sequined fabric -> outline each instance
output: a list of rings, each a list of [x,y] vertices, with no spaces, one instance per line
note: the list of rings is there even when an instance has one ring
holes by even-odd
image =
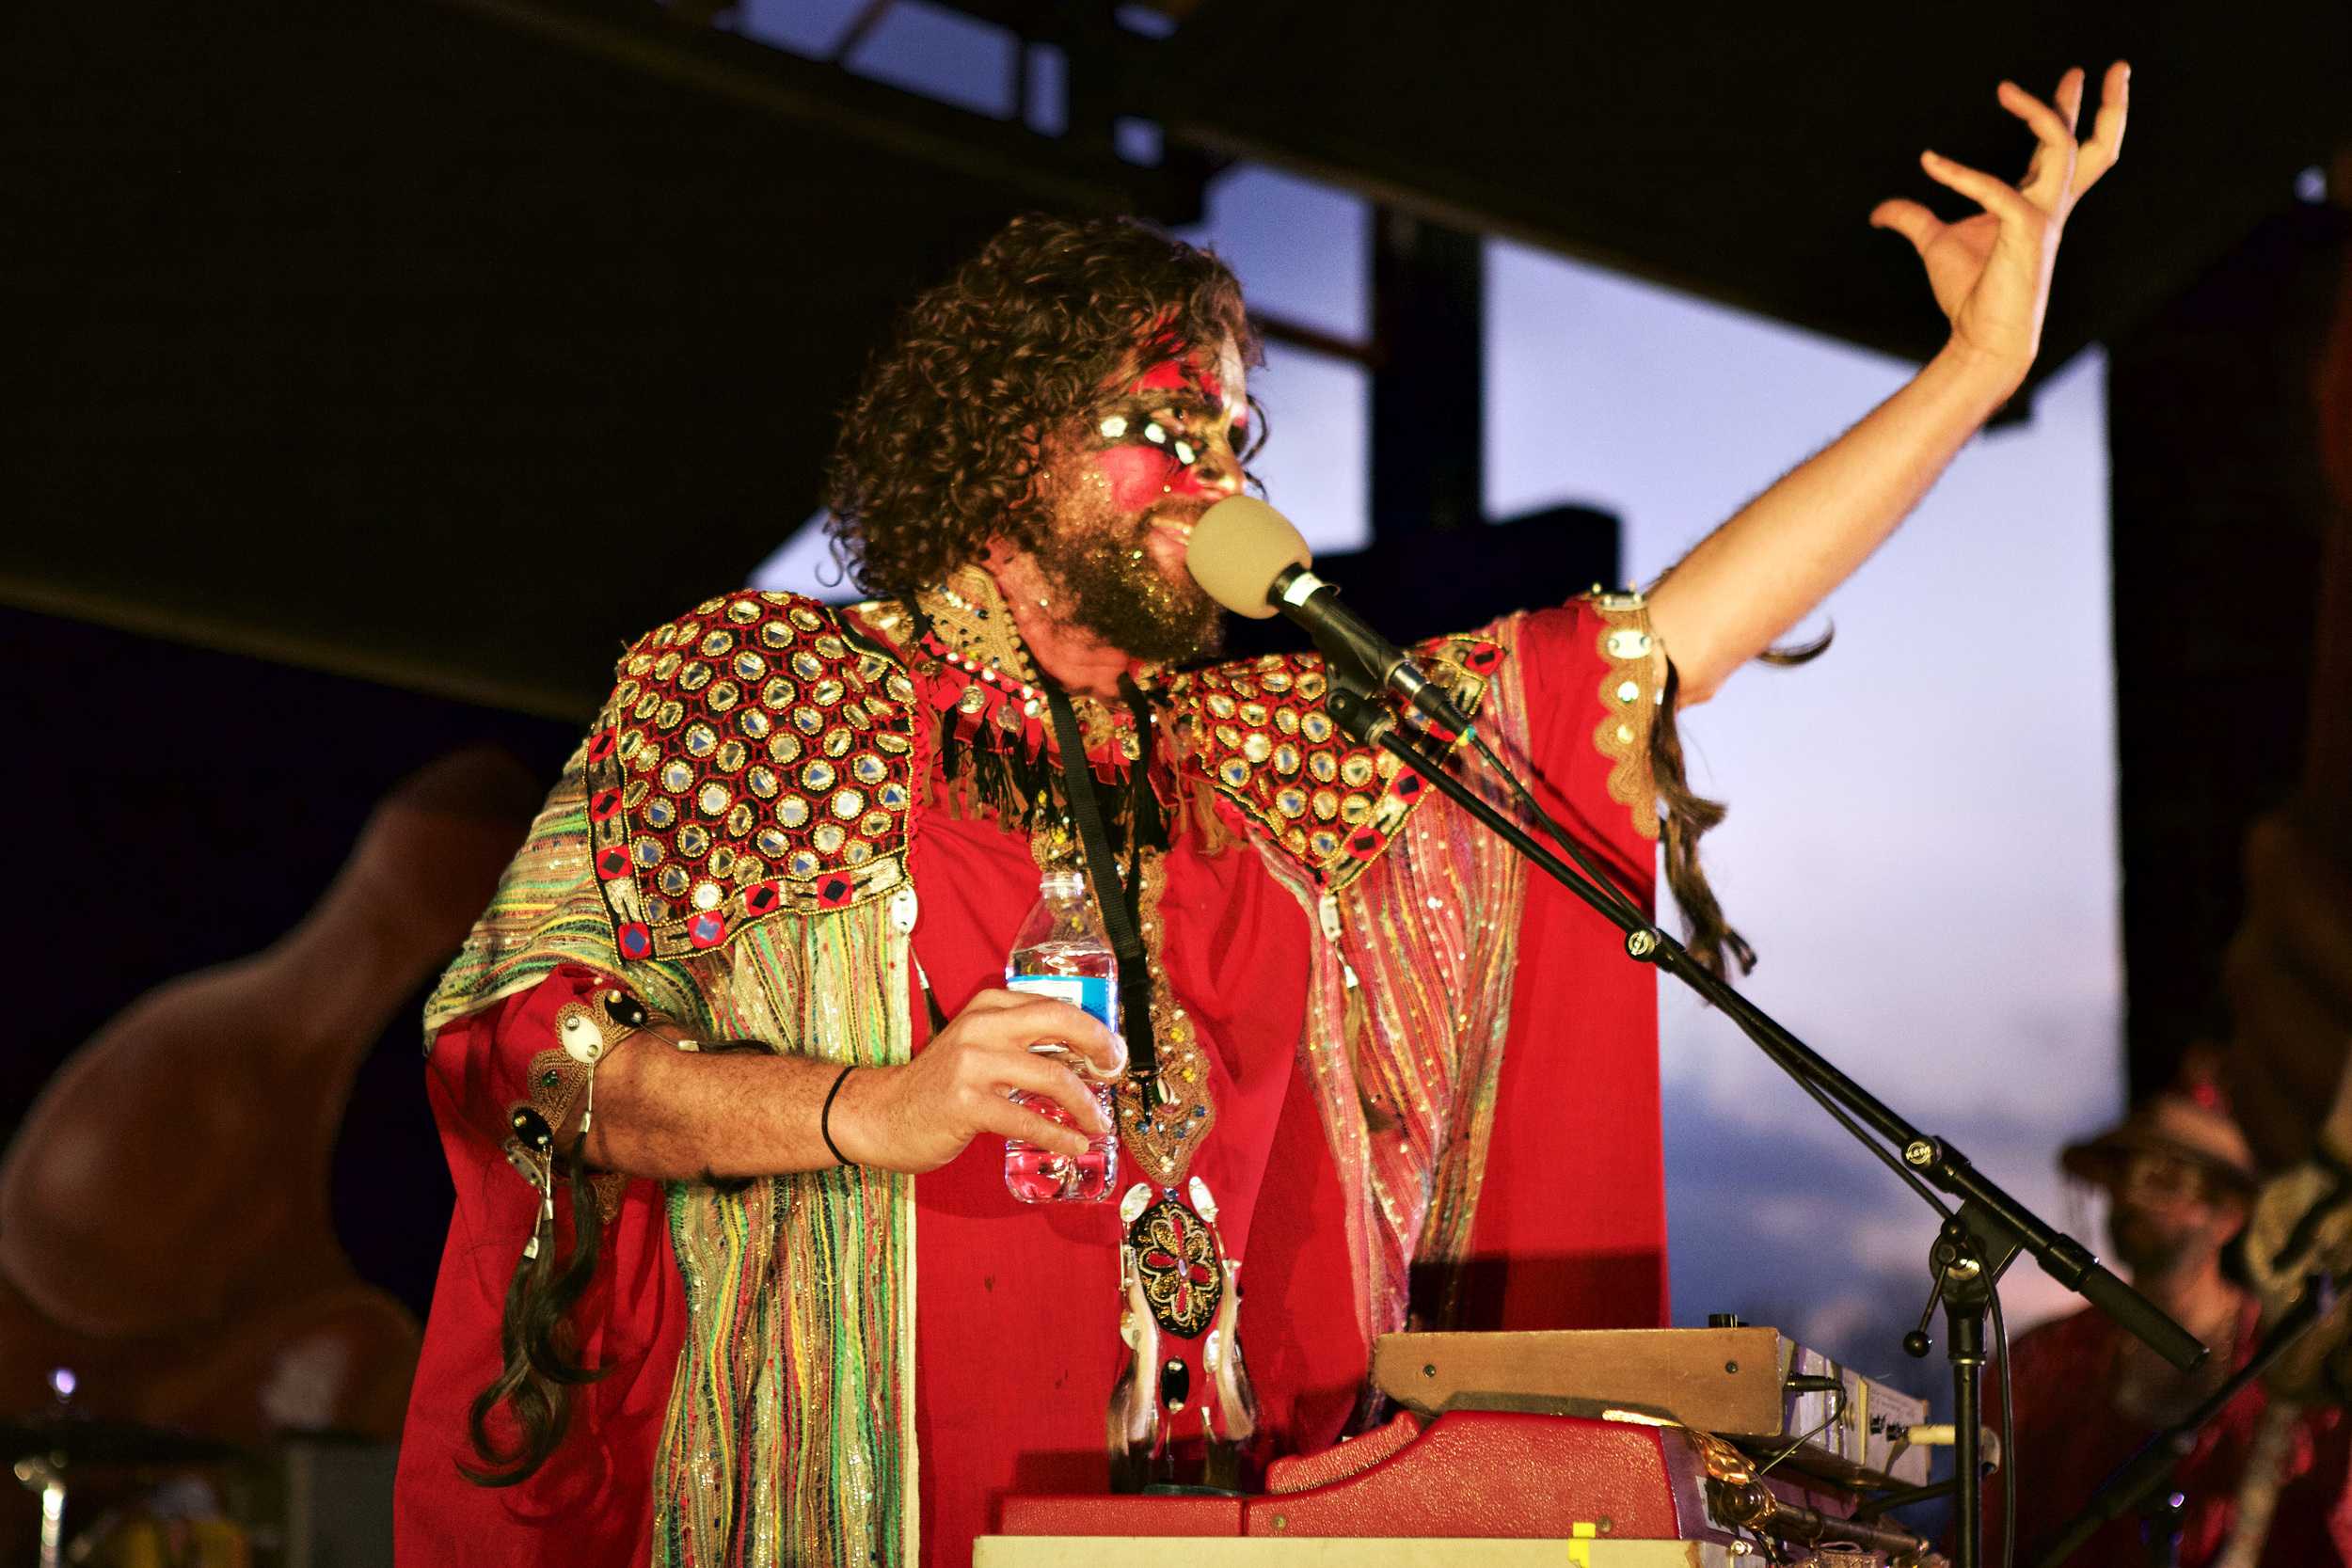
[[[663,1568],[795,1563],[890,1564],[914,1560],[919,1520],[911,1360],[914,1269],[912,1182],[887,1172],[843,1170],[757,1180],[734,1189],[707,1182],[667,1183],[672,1245],[685,1286],[689,1321],[655,1471],[655,1561]],[[625,760],[611,714],[633,713],[654,671],[627,674],[659,632],[628,655],[606,720],[571,761],[496,895],[427,1006],[428,1035],[574,962],[621,975],[650,1006],[704,1037],[780,1042],[823,1059],[880,1066],[907,1060],[913,1034],[906,1008],[912,895],[898,881],[883,901],[869,884],[829,905],[820,881],[842,868],[820,866],[793,896],[753,904],[759,883],[741,880],[719,907],[733,919],[705,942],[676,915],[652,942],[630,942],[632,906],[614,884],[643,895],[633,841],[627,876],[613,877],[591,859],[632,818],[609,768],[598,784],[599,756],[635,779],[653,775],[695,741],[685,711],[665,730],[658,709]],[[806,601],[762,595],[710,602],[697,617],[756,598],[767,620],[735,619],[755,633],[780,616],[813,641]],[[861,699],[873,725],[844,724],[869,738],[879,731],[895,661],[871,673]],[[702,774],[661,795],[692,799]],[[733,773],[712,747],[692,759]],[[663,829],[675,847],[683,816]]]
[[[1385,1241],[1376,1285],[1389,1327],[1398,1327],[1408,1275],[1417,1269],[1443,1284],[1422,1307],[1441,1323],[1449,1319],[1457,1265],[1467,1254],[1483,1178],[1518,965],[1527,863],[1502,841],[1459,809],[1416,813],[1401,830],[1402,843],[1368,874],[1336,894],[1343,930],[1342,956],[1359,984],[1361,1026],[1355,1047],[1359,1092],[1376,1125],[1370,1138],[1372,1184]],[[1528,739],[1518,660],[1504,658],[1477,717],[1503,754],[1525,754]],[[1478,768],[1470,775],[1492,804],[1511,811],[1504,786]],[[1502,647],[1516,653],[1516,617],[1497,629]]]
[[[1225,1291],[1224,1262],[1214,1228],[1172,1195],[1151,1204],[1130,1226],[1125,1244],[1132,1250],[1141,1295],[1160,1330],[1186,1339],[1204,1333],[1215,1319]]]
[[[936,802],[955,816],[990,818],[1008,831],[1071,842],[1071,817],[1044,689],[1019,639],[1009,609],[987,573],[970,567],[906,608],[882,605],[858,607],[862,618],[897,639],[934,722],[930,739],[946,798]],[[1143,752],[1135,715],[1126,704],[1073,693],[1072,707],[1096,775],[1116,786],[1104,792],[1104,816],[1115,855],[1124,856],[1135,805],[1133,766]],[[1169,797],[1160,801],[1163,823],[1176,804]],[[1154,787],[1168,784],[1168,775],[1155,769]],[[1163,832],[1153,835],[1153,847],[1166,847]]]
[[[1428,784],[1391,753],[1354,741],[1339,730],[1324,705],[1327,679],[1319,655],[1270,656],[1180,674],[1167,686],[1171,707],[1188,726],[1193,756],[1214,784],[1280,848],[1311,868],[1323,885],[1343,888],[1381,856],[1429,791]],[[1485,688],[1504,657],[1501,647],[1476,638],[1454,638],[1425,643],[1418,651],[1433,683],[1446,689],[1465,712],[1476,713]]]
[[[586,745],[593,861],[624,959],[668,958],[723,945],[732,930],[782,911],[812,914],[882,898],[904,884],[904,842],[917,768],[914,689],[900,662],[861,640],[835,611],[790,594],[745,593],[710,600],[641,639],[621,660],[618,681]]]
[[[1299,899],[1314,930],[1307,1032],[1302,1046],[1343,1190],[1361,1196],[1343,1218],[1359,1287],[1359,1328],[1368,1338],[1404,1327],[1416,1267],[1444,1281],[1466,1254],[1476,1208],[1511,1003],[1524,879],[1520,862],[1509,847],[1455,810],[1407,812],[1386,832],[1378,853],[1331,886],[1320,875],[1333,862],[1302,861],[1270,833],[1254,834],[1269,871]],[[1517,617],[1495,626],[1493,641],[1467,644],[1481,656],[1478,721],[1506,754],[1526,748],[1526,719],[1514,660]]]

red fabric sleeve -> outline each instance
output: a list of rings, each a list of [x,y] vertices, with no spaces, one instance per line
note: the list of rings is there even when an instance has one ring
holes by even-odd
[[[431,1051],[427,1087],[455,1189],[455,1203],[403,1439],[395,1497],[395,1552],[404,1566],[562,1562],[594,1568],[651,1560],[651,1471],[685,1323],[682,1291],[670,1253],[662,1192],[656,1182],[628,1180],[614,1216],[603,1224],[597,1274],[570,1316],[575,1354],[603,1375],[574,1389],[571,1428],[550,1461],[532,1479],[507,1488],[481,1488],[459,1474],[458,1464],[481,1465],[468,1435],[468,1404],[501,1370],[501,1328],[505,1294],[534,1224],[539,1194],[505,1157],[509,1108],[529,1098],[524,1075],[533,1056],[554,1046],[557,1010],[614,982],[585,967],[564,966],[532,988],[443,1027]],[[557,1194],[557,1257],[569,1258],[575,1243],[568,1191]]]
[[[1530,869],[1512,1016],[1458,1326],[1468,1329],[1533,1329],[1659,1325],[1667,1319],[1665,1215],[1658,1067],[1656,980],[1648,967],[1627,958],[1616,928],[1542,874]],[[1655,840],[1639,832],[1630,808],[1610,798],[1611,761],[1595,745],[1611,663],[1600,649],[1605,625],[1593,606],[1581,601],[1524,617],[1518,641],[1534,788],[1549,812],[1604,859],[1646,907],[1654,901]]]
[[[599,999],[604,990],[628,988],[601,972],[581,965],[564,964],[531,989],[508,996],[480,1011],[453,1021],[441,1029],[428,1053],[427,1069],[437,1116],[445,1106],[464,1121],[469,1133],[500,1152],[513,1134],[511,1109],[534,1100],[529,1073],[534,1058],[558,1048],[556,1014],[564,1005],[578,1003],[603,1014]],[[443,1124],[444,1141],[452,1129]]]

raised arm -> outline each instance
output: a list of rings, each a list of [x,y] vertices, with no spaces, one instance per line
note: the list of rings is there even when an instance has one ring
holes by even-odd
[[[1914,200],[1884,201],[1870,214],[1871,225],[1899,232],[1918,251],[1936,299],[1951,322],[1951,339],[1914,379],[1832,444],[1792,470],[1697,545],[1649,594],[1652,623],[1677,668],[1681,702],[1703,702],[1736,669],[1771,646],[1851,575],[1908,515],[1964,443],[2020,385],[2035,356],[2061,229],[2074,203],[2119,158],[2127,115],[2130,68],[2120,61],[2107,71],[2091,136],[2078,144],[2074,135],[2085,84],[2082,71],[2071,69],[2058,84],[2054,107],[2004,81],[1998,101],[2034,131],[2039,146],[2018,186],[1926,151],[1920,160],[1927,176],[1979,203],[1981,213],[1947,225]]]

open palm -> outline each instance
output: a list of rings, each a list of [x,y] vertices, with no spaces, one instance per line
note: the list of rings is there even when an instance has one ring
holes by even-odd
[[[2130,68],[2120,61],[2107,70],[2090,138],[2078,143],[2074,135],[2086,80],[2080,69],[2067,71],[2048,105],[2008,81],[1998,87],[1999,102],[2034,130],[2039,145],[2024,177],[2015,186],[1930,151],[1922,154],[1922,167],[1931,178],[1977,202],[1983,211],[1956,222],[1946,223],[1915,200],[1891,199],[1873,209],[1870,223],[1901,233],[1919,254],[1936,301],[1951,322],[1954,337],[1974,349],[2020,367],[2029,364],[2038,346],[2050,277],[2063,225],[2077,199],[2119,160],[2127,118]]]

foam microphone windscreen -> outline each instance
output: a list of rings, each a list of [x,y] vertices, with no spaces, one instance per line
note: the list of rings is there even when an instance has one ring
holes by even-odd
[[[1271,505],[1251,497],[1232,497],[1210,507],[1191,531],[1184,563],[1200,587],[1224,608],[1251,618],[1269,618],[1276,612],[1268,594],[1277,577],[1287,567],[1311,563],[1312,554],[1295,527]]]

